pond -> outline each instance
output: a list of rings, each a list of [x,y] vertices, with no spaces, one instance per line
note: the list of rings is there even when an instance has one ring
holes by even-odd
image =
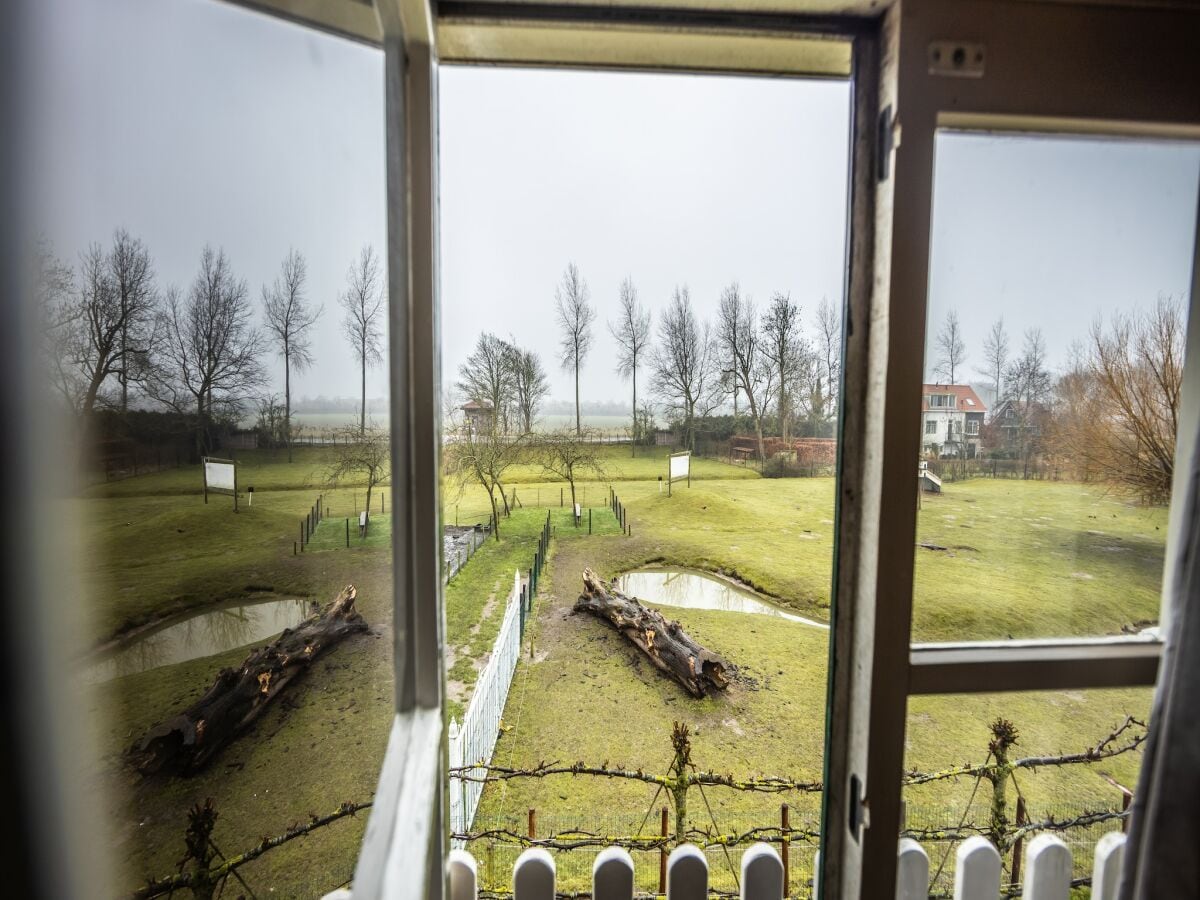
[[[109,650],[101,651],[82,669],[81,676],[85,682],[98,683],[119,677],[215,654],[262,641],[302,622],[315,608],[313,602],[301,597],[271,595],[272,599],[249,600],[208,609],[182,619],[175,619],[137,634]]]
[[[772,603],[748,588],[741,587],[727,580],[697,571],[682,569],[656,568],[635,571],[619,576],[615,581],[619,590],[648,604],[771,616],[826,629],[828,624],[800,616]]]

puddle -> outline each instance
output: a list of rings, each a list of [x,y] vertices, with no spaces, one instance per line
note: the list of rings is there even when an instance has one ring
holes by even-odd
[[[787,611],[764,599],[749,589],[739,587],[725,580],[695,571],[675,569],[650,569],[630,572],[618,577],[616,583],[619,590],[648,604],[771,616],[826,629],[828,625]]]
[[[215,654],[261,641],[300,623],[315,608],[308,599],[298,597],[244,602],[209,609],[182,619],[176,619],[139,634],[96,657],[79,673],[82,680],[89,683],[100,683],[116,678]]]

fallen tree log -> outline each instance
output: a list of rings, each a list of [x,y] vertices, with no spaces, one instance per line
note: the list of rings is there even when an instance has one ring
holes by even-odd
[[[367,623],[355,607],[356,589],[350,584],[323,610],[314,614],[294,628],[285,630],[275,641],[251,651],[239,669],[223,668],[207,692],[183,712],[151,729],[130,750],[133,762],[143,774],[162,772],[192,774],[205,766],[217,752],[261,716],[270,703],[293,681],[307,672],[317,658],[351,634],[367,631]]]
[[[592,570],[585,568],[583,575],[584,590],[574,605],[574,611],[590,613],[608,622],[631,643],[643,652],[659,670],[677,681],[694,697],[703,697],[714,691],[724,690],[730,681],[730,666],[721,656],[697,644],[682,628],[678,622],[668,620],[657,610],[643,605],[635,598],[628,597],[598,577]]]

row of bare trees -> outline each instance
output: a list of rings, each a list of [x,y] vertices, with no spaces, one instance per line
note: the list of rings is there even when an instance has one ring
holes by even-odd
[[[274,395],[261,400],[269,420],[287,446],[291,460],[291,374],[307,369],[314,362],[312,337],[325,308],[310,301],[306,260],[300,252],[290,249],[272,283],[261,288],[261,327],[246,279],[237,276],[224,250],[207,245],[201,252],[197,274],[188,289],[159,284],[148,247],[124,229],[117,229],[107,250],[95,243],[82,253],[76,268],[64,263],[43,240],[37,248],[35,283],[42,320],[43,354],[50,382],[65,405],[78,416],[85,429],[99,408],[127,411],[132,403],[194,417],[197,453],[210,450],[214,423],[236,420],[268,387],[265,359],[273,351],[283,360],[283,407],[279,413]],[[336,297],[343,314],[342,325],[353,356],[361,368],[362,390],[359,431],[365,431],[366,369],[381,362],[384,338],[385,280],[378,255],[367,245],[348,271],[346,288]]]
[[[1166,503],[1170,493],[1183,374],[1186,318],[1182,301],[1161,295],[1153,308],[1117,313],[1107,323],[1098,318],[1092,324],[1086,340],[1072,343],[1067,364],[1057,374],[1049,367],[1046,341],[1040,328],[1026,329],[1020,347],[1013,348],[1002,316],[989,327],[982,345],[984,365],[977,370],[989,383],[993,396],[992,418],[984,434],[991,442],[1014,452],[1028,466],[1035,455],[1053,456],[1083,479],[1104,481],[1122,488],[1150,503]],[[967,353],[956,311],[950,310],[935,337],[935,374],[952,385],[964,370]]]
[[[618,316],[607,325],[617,344],[615,371],[632,382],[632,437],[636,445],[646,418],[638,402],[638,373],[648,367],[653,393],[670,420],[680,428],[685,446],[694,448],[697,424],[731,400],[736,423],[741,408],[747,409],[758,439],[760,458],[763,453],[764,423],[773,413],[783,439],[789,439],[799,417],[822,427],[836,415],[841,353],[841,321],[837,308],[824,298],[816,309],[810,337],[803,325],[800,307],[785,293],[774,293],[763,315],[735,281],[723,290],[716,325],[697,316],[687,285],[677,286],[658,320],[656,335],[652,335],[652,314],[641,304],[633,279],[626,277],[619,288]],[[561,363],[575,378],[576,434],[582,433],[578,374],[592,346],[595,311],[590,302],[590,290],[575,263],[569,263],[555,292],[555,307],[561,335]]]

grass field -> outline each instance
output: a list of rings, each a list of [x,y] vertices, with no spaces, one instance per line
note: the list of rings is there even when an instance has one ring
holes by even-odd
[[[520,664],[513,685],[496,759],[518,765],[545,759],[605,761],[659,770],[668,763],[670,722],[678,718],[694,726],[697,763],[744,774],[763,772],[819,779],[824,731],[827,632],[796,623],[714,611],[672,610],[688,630],[739,666],[741,674],[726,696],[695,702],[650,669],[604,625],[568,614],[585,564],[609,575],[650,563],[686,566],[731,575],[814,619],[828,616],[833,543],[833,479],[762,480],[752,471],[710,460],[695,460],[692,486],[659,493],[666,452],[659,447],[629,459],[629,447],[604,447],[606,481],[579,485],[581,498],[593,511],[593,536],[574,528],[554,483],[532,462],[512,473],[519,506],[445,590],[449,714],[460,715],[495,635],[514,569],[528,569],[539,530],[549,511],[555,537],[530,633],[535,653]],[[229,497],[201,501],[199,467],[167,471],[95,487],[62,511],[86,527],[79,573],[89,585],[94,643],[158,618],[253,592],[272,591],[327,601],[348,581],[359,586],[360,606],[373,631],[335,650],[309,679],[200,775],[187,779],[143,779],[127,770],[122,753],[144,729],[191,702],[221,668],[243,659],[246,648],[115,680],[89,692],[89,705],[101,727],[101,753],[92,767],[98,798],[111,812],[113,850],[123,860],[119,890],[175,870],[188,806],[211,796],[221,813],[216,838],[224,850],[242,849],[302,818],[373,793],[392,710],[390,519],[376,512],[368,539],[345,549],[345,521],[363,501],[361,487],[326,488],[327,450],[300,448],[290,465],[279,452],[239,453],[239,484],[255,486],[254,505],[234,515]],[[915,549],[917,588],[914,629],[917,639],[1105,634],[1156,616],[1166,522],[1165,510],[1132,507],[1090,485],[977,480],[948,485],[943,496],[924,498],[918,540],[945,550]],[[1076,750],[1104,735],[1126,712],[1146,714],[1149,691],[1122,691],[914,699],[909,708],[908,765],[926,770],[984,758],[989,720],[1002,714],[1018,725],[1024,754]],[[258,896],[317,897],[349,878],[365,819],[359,816],[268,854],[245,871]],[[480,822],[538,808],[546,821],[637,816],[651,801],[640,787],[559,779],[518,782],[485,793]],[[1112,806],[1116,792],[1093,767],[1023,775],[1022,788],[1032,806]],[[778,815],[778,797],[713,793],[709,796],[719,823],[771,824]],[[972,786],[961,782],[909,791],[910,805],[961,814]],[[485,521],[489,507],[482,490],[444,490],[444,521]],[[300,523],[321,491],[327,515],[306,553],[292,555]],[[633,535],[623,537],[607,508],[609,481],[627,507]],[[1126,785],[1134,782],[1139,759],[1132,755],[1108,761],[1103,771]],[[797,819],[815,814],[815,800],[795,803]]]

